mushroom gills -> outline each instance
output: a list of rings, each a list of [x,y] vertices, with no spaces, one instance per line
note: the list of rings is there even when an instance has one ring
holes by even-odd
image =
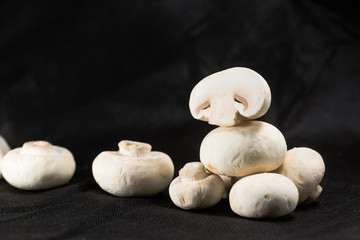
[[[190,96],[189,105],[191,113],[195,119],[206,121],[213,125],[224,126],[233,126],[239,124],[242,120],[254,119],[258,118],[265,114],[270,106],[271,98],[270,88],[264,79],[257,73],[251,69],[238,67],[227,69],[223,71],[215,73],[201,80],[193,89]]]

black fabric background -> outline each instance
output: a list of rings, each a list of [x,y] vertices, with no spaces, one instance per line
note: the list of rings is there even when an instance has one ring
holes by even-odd
[[[360,20],[354,4],[324,1],[216,1],[164,0],[160,1],[108,1],[104,3],[85,1],[32,2],[0,1],[0,133],[13,148],[20,147],[25,141],[42,139],[67,148],[74,154],[77,164],[75,176],[68,185],[47,191],[33,192],[19,191],[0,179],[0,239],[185,239],[222,239],[226,238],[257,239],[323,239],[360,239],[360,179],[358,175],[360,164],[360,96]],[[272,103],[269,111],[261,120],[271,123],[281,130],[287,140],[288,148],[306,146],[317,150],[323,157],[327,168],[323,182],[324,193],[314,204],[298,207],[291,215],[275,220],[251,220],[239,217],[231,211],[227,201],[223,200],[213,208],[200,211],[183,211],[173,205],[166,191],[152,198],[116,198],[104,192],[96,185],[91,173],[91,163],[100,152],[106,150],[117,150],[117,143],[124,138],[151,143],[154,150],[166,152],[173,160],[176,173],[186,162],[198,161],[200,143],[206,134],[215,127],[191,118],[188,106],[189,95],[196,83],[207,75],[234,66],[249,67],[261,74],[268,82],[272,92]]]

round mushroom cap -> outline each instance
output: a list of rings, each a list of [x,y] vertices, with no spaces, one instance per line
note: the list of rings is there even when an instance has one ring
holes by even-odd
[[[5,140],[1,135],[0,138],[0,180],[2,177],[2,172],[1,168],[2,170],[1,164],[2,166],[2,159],[5,154],[9,151],[10,151],[10,148]]]
[[[272,171],[280,166],[284,161],[287,149],[285,139],[281,132],[275,127],[267,123],[259,121],[248,121],[241,125],[233,127],[219,127],[210,132],[202,141],[200,149],[200,160],[209,171],[219,175],[223,175],[237,177],[262,172]]]
[[[179,176],[172,181],[169,188],[169,192],[171,199],[176,206],[183,209],[187,210],[200,209],[207,208],[215,205],[221,200],[225,190],[225,186],[223,181],[219,176],[206,172],[205,168],[201,162],[190,162],[185,165],[179,172]]]
[[[4,156],[2,164],[3,176],[8,183],[17,188],[25,190],[42,190],[57,187],[68,183],[74,174],[76,165],[73,156],[70,151],[65,148],[53,145],[45,141],[32,141],[24,143],[22,147],[11,150]]]
[[[229,198],[231,210],[242,217],[253,218],[274,218],[286,215],[295,210],[298,202],[298,192],[296,187],[291,180],[279,174],[271,173],[262,173],[244,177],[235,183],[230,192]]]
[[[325,165],[321,155],[317,152],[309,148],[303,147],[298,148],[294,148],[288,151],[286,155],[284,163],[277,169],[272,172],[275,172],[281,174],[287,177],[293,181],[297,187],[299,192],[299,204],[304,202],[316,189],[320,183],[324,175],[325,171]],[[319,194],[320,196],[321,190]]]
[[[269,86],[262,76],[250,69],[242,67],[235,67],[212,74],[200,81],[193,89],[190,96],[189,106],[192,116],[196,119],[210,122],[209,124],[221,126],[233,126],[244,120],[259,118],[266,113],[270,106],[271,100],[271,94]]]
[[[152,196],[164,190],[170,183],[173,177],[174,171],[173,163],[170,157],[166,154],[161,152],[151,151],[151,145],[146,143],[124,140],[119,143],[119,151],[104,151],[97,156],[93,162],[92,167],[92,171],[94,178],[100,187],[105,191],[113,195],[123,197]]]

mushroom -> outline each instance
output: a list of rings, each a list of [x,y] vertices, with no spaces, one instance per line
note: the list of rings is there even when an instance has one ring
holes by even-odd
[[[2,178],[2,174],[1,165],[3,156],[9,151],[10,151],[10,147],[9,146],[5,140],[1,135],[0,137],[0,179]]]
[[[244,176],[255,173],[271,171],[279,167],[284,161],[287,149],[286,143],[283,135],[277,128],[267,123],[259,121],[247,121],[241,125],[233,127],[219,127],[211,131],[202,141],[200,149],[200,160],[209,171],[219,175],[223,175],[235,177]]]
[[[172,181],[169,188],[169,192],[172,202],[178,207],[186,210],[201,209],[210,207],[218,203],[222,198],[225,188],[224,182],[222,180],[219,176],[206,172],[205,168],[201,162],[191,162],[186,164],[179,172],[179,176]]]
[[[262,76],[250,69],[242,67],[235,67],[215,73],[201,80],[193,89],[190,96],[189,106],[192,116],[196,119],[210,122],[209,124],[221,126],[233,126],[245,119],[255,119],[260,117],[266,113],[270,106],[271,100],[271,94],[269,86]]]
[[[72,177],[75,171],[75,162],[73,156],[70,151],[65,148],[53,145],[46,141],[31,141],[23,144],[22,148],[17,148],[10,151],[4,156],[2,164],[3,176],[8,183],[17,188],[25,190],[42,190],[57,187],[68,183]]]
[[[298,191],[294,183],[289,179],[279,174],[271,173],[261,173],[258,174],[247,176],[241,179],[235,183],[230,192],[229,198],[230,206],[233,212],[243,217],[252,218],[274,218],[286,215],[295,210],[298,202]]]
[[[324,161],[319,153],[309,148],[303,147],[298,148],[294,148],[288,151],[286,155],[284,163],[277,169],[272,172],[281,174],[287,177],[293,181],[297,187],[299,192],[299,204],[305,202],[310,196],[310,200],[314,198],[314,196],[316,200],[316,195],[320,195],[322,188],[317,189],[319,184],[324,176],[325,168]]]
[[[123,197],[148,196],[154,195],[164,190],[170,183],[173,177],[174,171],[173,163],[170,157],[166,154],[161,152],[151,151],[151,145],[149,144],[135,141],[124,140],[119,142],[119,151],[104,151],[97,156],[93,162],[92,167],[92,171],[94,178],[99,186],[105,191],[116,196]]]
[[[227,198],[229,197],[229,193],[233,185],[240,179],[242,178],[240,177],[231,177],[224,175],[219,175],[223,181],[225,185],[225,190],[222,198]]]

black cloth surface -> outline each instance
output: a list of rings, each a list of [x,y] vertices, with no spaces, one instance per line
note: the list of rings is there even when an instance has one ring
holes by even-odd
[[[110,195],[103,191],[93,182],[88,180],[92,176],[86,175],[87,179],[75,178],[68,186],[50,190],[31,192],[17,190],[2,181],[0,185],[1,195],[0,201],[1,217],[0,223],[1,239],[37,239],[200,239],[334,239],[359,239],[360,229],[359,223],[360,219],[359,192],[360,186],[341,182],[324,180],[322,184],[324,191],[320,198],[312,204],[300,206],[291,214],[281,218],[268,220],[253,220],[240,217],[231,211],[228,200],[224,199],[217,205],[209,209],[194,211],[187,211],[177,208],[171,201],[169,195],[165,192],[151,198],[120,198]]]
[[[158,1],[108,1],[104,3],[84,1],[33,2],[1,1],[0,7],[0,133],[13,148],[19,147],[26,141],[42,139],[69,149],[75,157],[77,169],[72,181],[65,186],[45,191],[21,191],[10,186],[4,179],[0,179],[0,239],[184,239],[231,238],[264,239],[360,239],[359,213],[360,199],[360,147],[360,21],[355,4],[327,1],[287,1],[283,0],[263,1],[188,1],[162,0]],[[199,160],[199,147],[204,136],[215,127],[192,118],[188,106],[190,92],[197,82],[209,74],[235,66],[247,67],[259,72],[267,81],[272,91],[272,102],[269,110],[260,120],[271,123],[283,133],[289,148],[305,146],[318,151],[324,158],[326,172],[322,184],[324,191],[318,200],[310,205],[300,206],[288,216],[271,220],[252,220],[239,217],[231,211],[227,199],[212,208],[199,211],[183,211],[172,203],[166,190],[156,196],[147,198],[117,198],[106,193],[97,186],[91,174],[91,162],[101,152],[107,150],[117,151],[117,142],[126,139],[151,143],[154,150],[167,153],[174,161],[175,175],[185,163]]]

